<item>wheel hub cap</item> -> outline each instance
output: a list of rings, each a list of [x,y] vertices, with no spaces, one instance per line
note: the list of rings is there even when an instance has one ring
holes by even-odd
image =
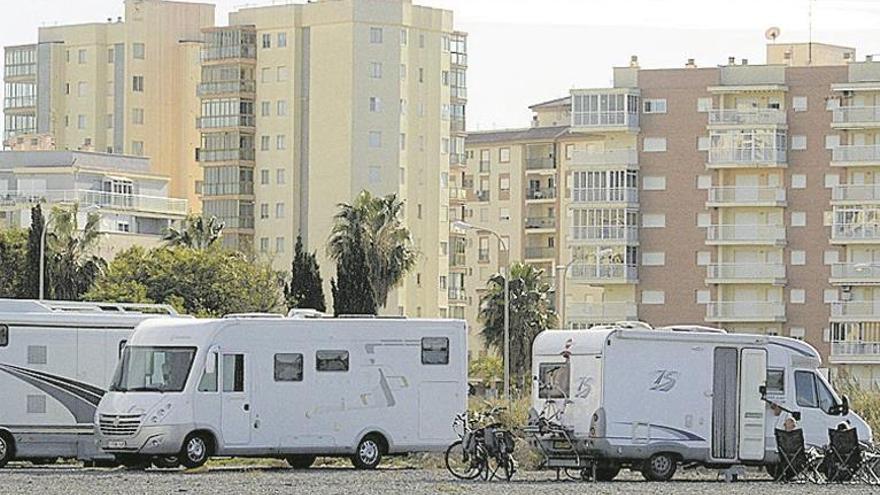
[[[653,464],[654,470],[660,472],[664,472],[668,470],[669,466],[669,460],[664,457],[659,457],[654,459]]]
[[[188,443],[187,450],[188,457],[193,461],[198,461],[204,456],[205,450],[205,445],[203,441],[198,438],[194,438]]]
[[[2,459],[6,457],[7,453],[7,447],[6,440],[2,438],[0,438],[0,459]]]
[[[373,463],[378,455],[378,445],[371,441],[368,441],[363,443],[360,449],[359,454],[362,461],[368,464]]]

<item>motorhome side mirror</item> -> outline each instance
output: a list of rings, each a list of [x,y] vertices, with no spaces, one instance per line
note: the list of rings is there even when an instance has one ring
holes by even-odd
[[[209,354],[206,360],[205,371],[206,374],[215,374],[216,372],[217,357],[216,353],[209,353]]]
[[[850,411],[849,400],[847,395],[843,395],[841,399],[842,399],[842,402],[840,410],[840,415],[844,416],[848,415]]]
[[[762,398],[766,396],[766,390],[767,390],[765,385],[761,385],[760,387],[759,385],[759,392]]]
[[[791,413],[791,414],[795,421],[801,421],[801,414],[799,411],[795,411]]]

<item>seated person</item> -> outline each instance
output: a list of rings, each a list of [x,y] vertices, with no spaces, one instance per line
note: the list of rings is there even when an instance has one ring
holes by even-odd
[[[783,410],[781,406],[775,403],[771,403],[770,408],[776,418],[775,425],[775,429],[782,430],[790,432],[801,428],[793,416],[788,412]]]

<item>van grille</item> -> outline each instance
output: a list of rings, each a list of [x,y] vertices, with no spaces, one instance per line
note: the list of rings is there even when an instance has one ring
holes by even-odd
[[[142,416],[139,414],[123,414],[119,415],[101,414],[99,418],[99,427],[102,434],[108,436],[130,436],[135,434],[138,430],[141,424]]]

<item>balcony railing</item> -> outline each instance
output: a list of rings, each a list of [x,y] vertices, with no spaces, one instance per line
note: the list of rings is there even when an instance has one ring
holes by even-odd
[[[448,287],[448,299],[451,301],[466,301],[467,298],[465,289],[461,288],[453,287]]]
[[[207,61],[227,59],[246,58],[255,59],[257,52],[256,45],[245,44],[239,45],[216,47],[210,46],[204,48],[201,52],[201,61]]]
[[[880,328],[874,326],[866,328],[847,328],[847,324],[837,328],[832,328],[831,339],[831,354],[832,358],[837,357],[860,358],[869,358],[880,359]]]
[[[870,282],[880,280],[880,266],[873,263],[840,262],[831,265],[831,278],[838,280],[850,282]]]
[[[785,305],[781,302],[755,301],[733,301],[731,302],[711,302],[707,304],[707,308],[706,319],[710,321],[779,321],[785,319]]]
[[[840,145],[833,149],[832,158],[832,162],[859,163],[875,163],[880,162],[880,145]]]
[[[836,223],[832,225],[832,240],[837,241],[880,241],[880,225],[867,223],[851,224],[840,224]]]
[[[875,320],[880,319],[880,300],[876,301],[840,301],[831,303],[831,314],[832,318],[843,319],[862,319]]]
[[[611,241],[626,242],[630,243],[638,241],[638,228],[635,226],[622,226],[611,225],[607,226],[573,226],[571,229],[571,237],[572,241]]]
[[[255,149],[241,149],[219,150],[210,150],[200,149],[198,153],[198,161],[203,162],[235,161],[236,160],[251,161],[255,160]]]
[[[569,303],[566,308],[567,319],[599,323],[633,320],[637,320],[637,304],[630,302],[606,302],[602,303]]]
[[[708,191],[708,203],[722,203],[748,205],[770,203],[783,203],[786,199],[786,194],[785,189],[776,187],[729,186],[711,187]]]
[[[556,259],[557,248],[553,247],[525,247],[525,259]]]
[[[556,188],[545,188],[531,189],[531,188],[526,190],[526,200],[534,200],[555,199],[557,195],[557,191]]]
[[[774,243],[783,242],[786,237],[785,227],[781,225],[762,224],[758,225],[726,224],[720,225],[712,225],[707,228],[707,240],[714,242],[732,242],[747,243],[751,242],[760,243]]]
[[[734,125],[738,126],[751,125],[776,125],[785,124],[786,120],[786,113],[780,109],[763,108],[761,109],[748,109],[744,110],[732,109],[718,109],[709,111],[709,125]]]
[[[707,279],[714,280],[754,281],[765,280],[769,279],[776,280],[784,279],[786,275],[785,265],[780,263],[719,263],[707,265]]]
[[[37,98],[35,94],[31,96],[4,97],[4,109],[11,110],[9,109],[28,108],[35,107],[37,103]]]
[[[635,283],[638,279],[638,270],[636,266],[619,263],[575,263],[570,269],[570,278],[575,281],[584,282],[592,282],[601,283],[614,282]]]
[[[219,94],[236,93],[253,93],[256,89],[256,82],[252,80],[240,80],[238,81],[224,81],[204,82],[199,84],[197,91],[198,96],[206,96]]]
[[[465,253],[452,253],[449,258],[450,267],[457,268],[466,268],[466,257]]]
[[[551,170],[556,168],[555,164],[555,160],[551,157],[534,157],[530,158],[526,158],[526,170]]]
[[[709,165],[719,165],[728,164],[754,166],[756,167],[765,166],[774,166],[784,164],[787,162],[786,148],[762,147],[736,148],[722,147],[720,148],[710,148],[709,152],[708,161]]]
[[[187,200],[174,198],[84,190],[50,190],[39,192],[24,192],[0,194],[0,204],[15,204],[44,202],[51,203],[76,203],[82,206],[96,205],[105,209],[138,212],[147,212],[174,215],[187,215]]]
[[[449,199],[457,201],[465,201],[467,198],[467,192],[465,189],[457,187],[449,187]]]
[[[634,187],[622,187],[618,188],[594,188],[572,189],[572,203],[593,203],[597,202],[606,203],[638,203],[639,200],[638,189]]]
[[[848,201],[867,202],[880,201],[880,183],[876,184],[843,184],[832,187],[832,201]]]
[[[552,229],[556,227],[557,221],[556,217],[527,217],[525,221],[525,229]]]
[[[613,149],[600,152],[590,152],[586,150],[574,150],[571,159],[572,166],[599,166],[620,165],[625,166],[638,164],[638,152],[634,149]]]
[[[475,194],[476,201],[483,202],[488,202],[490,199],[490,193],[489,189],[484,191],[476,191]]]
[[[251,115],[228,115],[226,116],[217,116],[201,117],[197,118],[197,127],[201,129],[210,128],[244,127],[255,127],[255,116]]]
[[[835,124],[851,124],[856,123],[863,124],[871,124],[880,123],[880,106],[847,106],[834,109],[832,115],[832,122]]]

